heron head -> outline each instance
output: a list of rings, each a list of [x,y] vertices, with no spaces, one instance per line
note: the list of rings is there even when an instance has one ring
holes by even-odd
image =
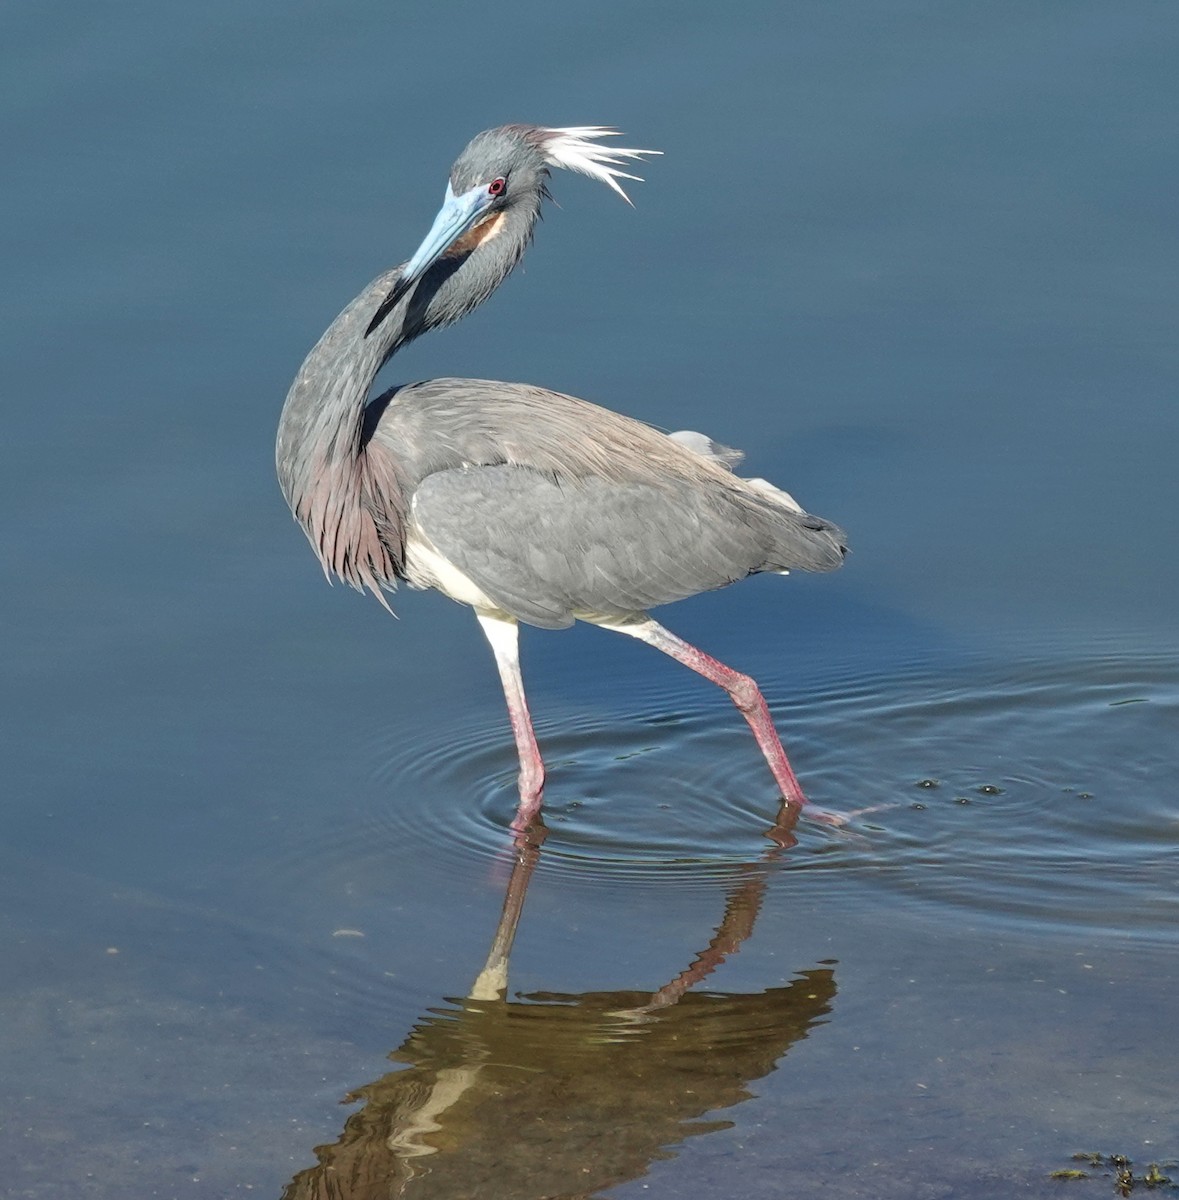
[[[544,194],[549,168],[556,167],[580,172],[605,183],[630,204],[629,198],[617,180],[641,181],[640,177],[621,170],[623,164],[662,152],[617,147],[599,144],[600,139],[618,136],[618,132],[608,127],[574,127],[554,128],[524,125],[506,125],[480,133],[467,146],[451,168],[450,184],[457,195],[502,180],[504,185],[497,198],[505,207],[513,203],[537,203]]]
[[[506,125],[480,133],[469,143],[452,166],[443,204],[429,233],[402,270],[395,286],[378,308],[365,333],[370,334],[440,259],[462,260],[495,241],[497,268],[486,278],[492,285],[471,296],[468,308],[481,301],[509,273],[527,245],[544,197],[551,166],[581,172],[605,183],[630,203],[619,179],[639,180],[621,169],[620,165],[658,152],[599,145],[598,139],[617,135],[607,127],[552,128],[523,125]]]

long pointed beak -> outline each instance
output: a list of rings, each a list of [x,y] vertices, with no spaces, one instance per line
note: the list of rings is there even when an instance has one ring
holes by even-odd
[[[396,305],[454,243],[471,230],[492,204],[493,198],[482,184],[456,197],[448,181],[444,202],[436,217],[428,234],[404,268],[394,287],[377,309],[365,333],[366,338],[372,333]]]

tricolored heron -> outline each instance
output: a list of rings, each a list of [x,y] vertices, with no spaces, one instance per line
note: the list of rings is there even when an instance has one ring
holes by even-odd
[[[488,298],[517,264],[530,241],[554,166],[596,177],[624,197],[622,166],[652,152],[603,145],[609,128],[508,125],[481,133],[464,149],[451,169],[445,200],[429,233],[409,261],[378,276],[337,317],[302,363],[281,413],[276,454],[281,490],[328,574],[379,597],[402,581],[419,588],[432,587],[473,608],[497,660],[519,756],[519,804],[512,828],[523,830],[540,812],[544,774],[518,665],[518,623],[561,629],[580,619],[646,641],[722,687],[747,719],[786,802],[799,808],[806,802],[756,683],[678,638],[648,616],[648,609],[763,572],[828,571],[840,566],[846,549],[843,532],[767,482],[740,478],[730,469],[739,456],[694,433],[668,434],[580,399],[521,384],[472,379],[436,379],[394,388],[369,401],[376,372],[400,348],[425,331],[455,322]]]

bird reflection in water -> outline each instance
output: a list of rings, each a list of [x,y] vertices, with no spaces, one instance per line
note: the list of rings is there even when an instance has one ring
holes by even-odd
[[[584,1197],[645,1174],[652,1162],[670,1159],[684,1139],[732,1126],[717,1113],[752,1097],[747,1085],[767,1074],[830,1010],[836,989],[830,962],[802,971],[787,985],[748,995],[690,991],[749,938],[764,895],[769,861],[788,838],[788,824],[770,833],[777,845],[763,861],[739,869],[729,888],[722,920],[708,945],[681,974],[654,992],[535,993],[507,999],[507,961],[545,829],[537,824],[520,836],[500,922],[487,961],[466,998],[429,1011],[391,1058],[400,1068],[353,1092],[347,1099],[364,1105],[348,1118],[338,1142],[317,1148],[318,1163],[294,1177],[282,1200],[388,1200],[392,1197],[495,1197],[499,1200]]]

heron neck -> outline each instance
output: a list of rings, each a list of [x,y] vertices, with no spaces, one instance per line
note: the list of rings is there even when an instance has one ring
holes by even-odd
[[[359,452],[362,419],[371,386],[380,368],[409,338],[404,332],[405,308],[400,304],[369,338],[364,332],[373,311],[396,281],[399,267],[377,276],[335,319],[308,354],[290,388],[281,414],[276,449],[276,466],[284,495],[291,507],[296,510],[299,490],[311,482],[306,476],[314,463],[330,465]]]
[[[374,279],[335,319],[305,359],[289,391],[280,421],[276,454],[279,478],[287,501],[296,512],[299,488],[308,484],[307,472],[357,457],[362,451],[361,432],[370,389],[380,367],[403,346],[425,331],[454,323],[477,307],[495,291],[518,262],[529,241],[539,210],[539,196],[535,206],[514,211],[507,229],[461,259],[442,259],[369,335],[365,334],[372,316],[397,281],[402,267],[393,268]]]
[[[276,468],[284,497],[309,539],[327,573],[335,573],[351,585],[376,592],[395,586],[403,570],[408,496],[396,453],[387,445],[364,444],[364,419],[371,386],[380,368],[402,346],[425,331],[455,322],[487,298],[513,268],[527,243],[533,219],[526,216],[511,237],[500,234],[463,259],[442,259],[370,334],[365,335],[374,314],[394,286],[402,268],[395,268],[374,279],[337,317],[308,354],[290,388],[281,415],[276,446]]]
[[[373,457],[362,444],[362,427],[369,391],[382,364],[415,334],[404,329],[404,306],[399,306],[369,338],[364,333],[374,310],[396,281],[399,267],[377,278],[341,312],[306,357],[288,393],[280,420],[276,445],[276,470],[285,499],[308,537],[325,570],[354,587],[371,590],[380,598],[382,589],[394,587],[403,567],[406,498],[399,477],[399,465],[388,453]]]

